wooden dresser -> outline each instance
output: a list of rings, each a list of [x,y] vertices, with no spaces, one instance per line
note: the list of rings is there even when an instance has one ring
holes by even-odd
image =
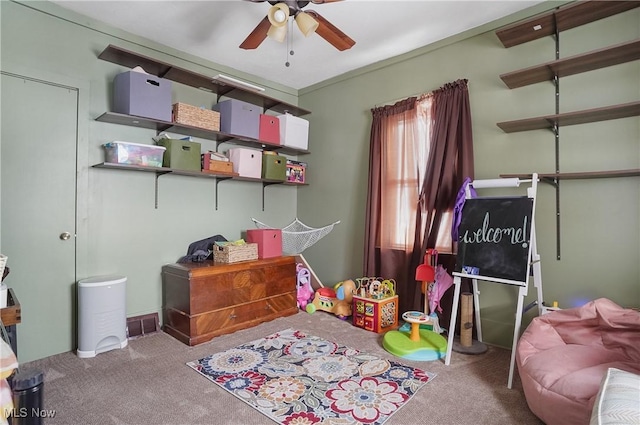
[[[162,267],[164,331],[186,344],[192,346],[208,341],[217,336],[253,326],[280,317],[297,313],[296,266],[295,257],[288,256],[226,264],[215,264],[211,261],[200,263],[170,264]]]

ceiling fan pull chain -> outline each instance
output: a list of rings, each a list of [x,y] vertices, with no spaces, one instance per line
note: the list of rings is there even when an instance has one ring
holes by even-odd
[[[293,22],[291,19],[289,22],[290,28],[287,35],[287,41],[286,45],[287,53],[287,58],[285,64],[286,67],[290,67],[289,56],[293,56],[294,52],[292,47],[293,43],[293,39],[292,41],[293,33]]]

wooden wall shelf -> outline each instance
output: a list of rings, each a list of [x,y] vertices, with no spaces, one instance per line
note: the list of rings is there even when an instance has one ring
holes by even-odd
[[[147,72],[156,76],[210,92],[216,94],[219,98],[223,96],[247,102],[262,107],[265,111],[270,110],[280,113],[288,113],[298,116],[310,114],[310,111],[268,96],[246,89],[213,81],[212,77],[196,73],[125,49],[110,44],[98,57],[103,60],[131,68],[140,66]]]
[[[631,117],[640,115],[640,101],[630,103],[597,108],[586,110],[544,116],[504,122],[496,123],[505,133],[509,133],[541,129],[554,129],[555,125],[559,127],[601,121]]]
[[[507,86],[512,89],[529,85],[545,81],[552,81],[556,77],[564,77],[576,74],[632,61],[640,59],[640,39],[631,41],[558,60],[552,61],[524,69],[500,75],[500,77]]]
[[[223,143],[228,141],[232,141],[234,145],[238,145],[252,147],[270,151],[277,151],[281,153],[296,155],[305,154],[309,154],[310,151],[262,141],[255,139],[213,131],[191,126],[141,117],[134,116],[112,112],[106,112],[99,116],[95,121],[152,129],[158,133],[163,132],[173,132]]]
[[[299,183],[277,180],[252,178],[226,174],[223,173],[217,174],[210,172],[204,172],[184,170],[162,167],[141,166],[135,165],[112,163],[103,163],[92,165],[92,167],[97,168],[132,171],[157,173],[155,174],[160,175],[170,174],[204,178],[213,178],[225,180],[230,179],[241,181],[254,182],[260,182],[270,184],[278,184],[294,186],[304,186],[308,184],[304,183]]]
[[[587,179],[616,178],[623,177],[635,177],[640,176],[640,169],[630,169],[626,170],[615,170],[601,171],[579,172],[553,173],[542,173],[538,174],[539,178],[545,180],[564,180]],[[512,178],[531,179],[533,174],[500,174],[500,178]]]
[[[556,31],[561,32],[636,8],[640,6],[640,1],[591,1],[578,1],[531,18],[500,29],[496,33],[503,46],[507,48],[545,37],[555,35]]]
[[[640,176],[640,169],[561,173],[559,156],[560,146],[560,127],[629,117],[640,116],[640,101],[565,113],[560,113],[560,78],[640,59],[640,38],[619,44],[565,58],[560,58],[560,36],[561,32],[639,7],[640,1],[604,1],[590,0],[575,2],[500,29],[495,32],[503,45],[507,48],[548,36],[553,36],[555,41],[555,56],[556,60],[500,75],[503,82],[511,89],[551,80],[555,88],[555,114],[537,117],[497,123],[500,128],[506,133],[545,129],[550,129],[554,133],[555,149],[555,174],[538,174],[541,180],[554,186],[556,194],[556,219],[557,259],[560,260],[560,179],[584,179],[626,177]],[[531,178],[531,174],[501,174],[500,177]]]

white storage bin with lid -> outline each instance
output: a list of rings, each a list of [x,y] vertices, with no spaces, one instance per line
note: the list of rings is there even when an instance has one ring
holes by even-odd
[[[306,120],[290,114],[284,114],[278,116],[280,128],[280,143],[283,145],[298,149],[307,150],[308,148],[308,144],[309,122]]]
[[[94,357],[98,354],[111,350],[126,347],[128,343],[126,333],[126,284],[127,278],[122,276],[98,276],[80,280],[77,285],[78,303],[78,344],[77,355],[81,358]]]

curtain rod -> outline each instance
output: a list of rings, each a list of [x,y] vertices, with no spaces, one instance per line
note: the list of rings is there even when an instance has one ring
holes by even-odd
[[[419,99],[425,96],[427,96],[433,93],[433,91],[429,92],[424,92],[412,94],[404,97],[393,100],[384,101],[380,103],[375,104],[373,108],[376,108],[384,106],[392,105],[398,102],[412,97],[416,97]]]

